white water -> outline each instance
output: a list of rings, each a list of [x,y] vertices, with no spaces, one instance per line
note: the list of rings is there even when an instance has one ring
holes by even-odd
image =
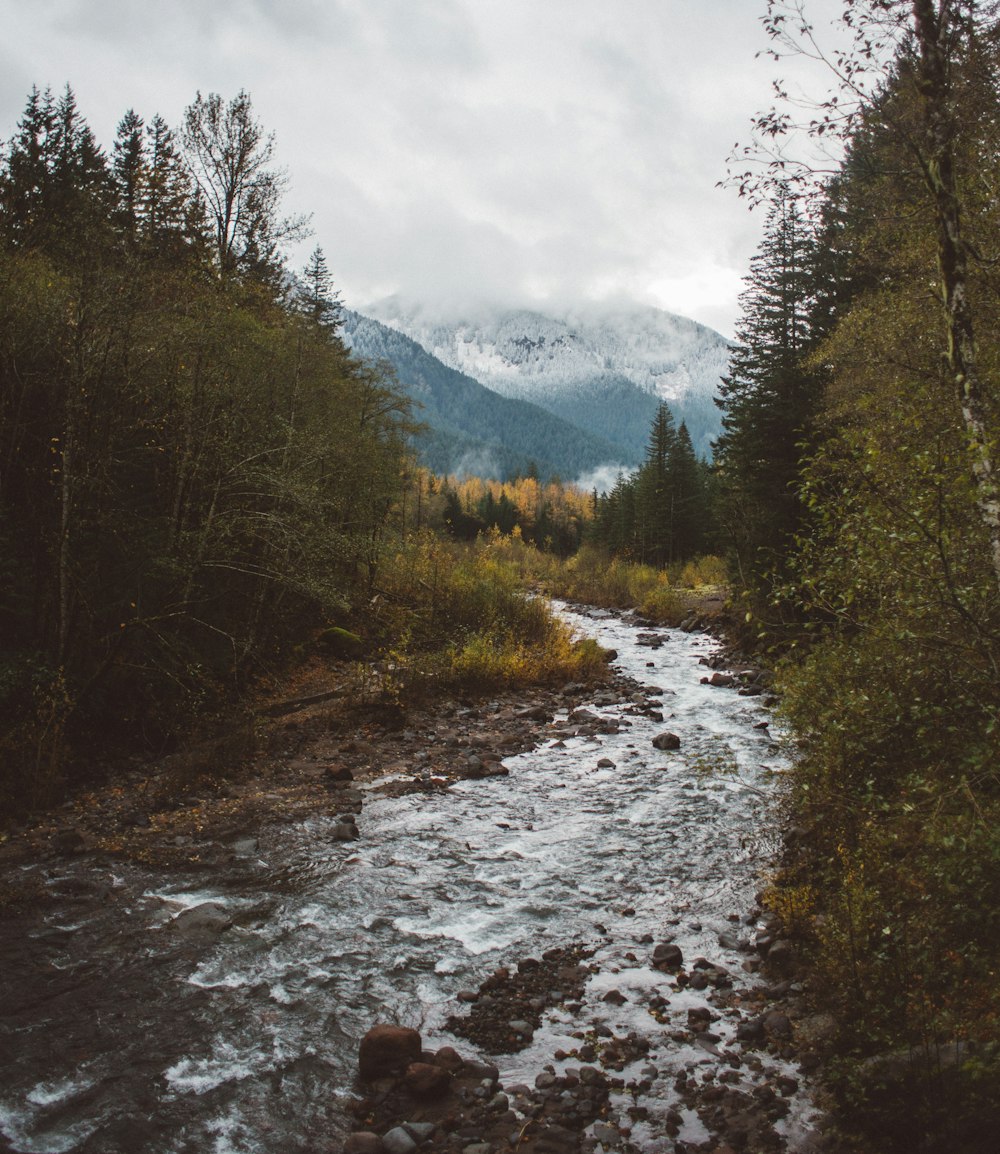
[[[233,877],[197,875],[165,887],[161,879],[129,878],[129,960],[119,960],[122,911],[95,917],[89,941],[110,972],[120,969],[122,1023],[97,1029],[88,1047],[86,1014],[102,1014],[101,1004],[74,1011],[74,1002],[20,1031],[21,1058],[11,1063],[0,1097],[0,1130],[14,1151],[66,1152],[304,1151],[343,1128],[342,1099],[352,1093],[358,1040],[374,1021],[390,1019],[421,1028],[427,1045],[457,1044],[442,1028],[460,990],[474,988],[495,966],[577,941],[591,945],[597,967],[579,1012],[552,1011],[526,1051],[499,1060],[504,1082],[531,1081],[557,1048],[573,1048],[572,1031],[606,1025],[619,1035],[634,1029],[650,1038],[658,1077],[645,1099],[651,1118],[632,1134],[643,1150],[672,1150],[661,1129],[675,1071],[707,1059],[698,1047],[669,1042],[645,1003],[652,994],[670,995],[671,1022],[684,1023],[688,1007],[705,1004],[704,994],[670,991],[668,977],[649,968],[650,939],[676,941],[688,961],[702,955],[740,978],[744,955],[720,949],[717,936],[752,906],[757,870],[771,848],[767,794],[785,763],[767,730],[754,727],[768,715],[758,699],[703,685],[699,657],[714,648],[708,637],[665,630],[658,651],[636,645],[636,628],[611,616],[570,617],[579,628],[619,651],[618,667],[644,685],[662,690],[663,723],[624,714],[630,726],[616,735],[555,741],[506,762],[510,777],[458,783],[450,789],[392,799],[371,794],[360,817],[360,843],[331,842],[332,818],[264,832],[251,861]],[[238,924],[207,945],[165,957],[162,926],[180,910],[208,900],[231,908]],[[651,737],[667,729],[681,737],[680,751],[654,750]],[[52,965],[85,965],[68,944],[53,956]],[[691,1113],[681,1134],[694,1142],[706,1136]],[[724,1016],[712,1026],[727,1044],[736,1026]],[[808,1110],[802,1106],[785,1125],[793,1139]],[[627,998],[620,1007],[600,1000],[613,987]],[[623,708],[589,706],[604,717],[623,717]],[[104,1013],[113,1019],[117,1000],[111,984]],[[44,1052],[46,1077],[36,1076]]]

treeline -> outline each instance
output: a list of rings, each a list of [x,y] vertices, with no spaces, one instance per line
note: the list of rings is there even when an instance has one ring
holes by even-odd
[[[685,424],[676,429],[668,405],[660,403],[650,429],[646,460],[633,474],[619,473],[614,486],[607,493],[587,492],[558,478],[541,483],[537,468],[530,464],[526,474],[503,482],[473,477],[436,479],[427,473],[424,523],[441,526],[452,536],[467,541],[493,529],[506,536],[514,533],[537,548],[565,559],[573,555],[585,544],[618,561],[668,570],[706,552],[716,544],[712,466],[697,458]]]
[[[230,100],[198,94],[176,132],[157,115],[146,124],[133,110],[123,115],[110,156],[101,151],[67,87],[60,97],[34,90],[0,164],[0,538],[4,591],[0,606],[0,807],[44,802],[90,739],[163,751],[183,718],[210,709],[323,616],[338,613],[377,563],[379,542],[400,491],[408,404],[373,370],[352,359],[338,337],[338,307],[321,249],[298,278],[286,269],[280,246],[303,233],[303,222],[280,216],[283,178],[273,162],[274,140],[261,129],[245,92]]]
[[[492,529],[505,536],[514,535],[544,551],[565,558],[576,552],[582,542],[592,514],[593,499],[577,486],[565,484],[557,478],[544,483],[539,478],[537,469],[529,465],[526,475],[502,482],[474,477],[445,479],[439,486],[442,499],[441,520],[447,531],[458,539],[471,540]]]
[[[667,404],[660,403],[650,429],[646,459],[636,472],[628,476],[620,473],[615,485],[608,493],[595,497],[592,540],[623,560],[662,568],[693,558],[714,544],[711,472],[707,463],[697,459],[686,424],[676,427]]]
[[[883,1150],[993,1150],[1000,1113],[1000,986],[995,975],[1000,944],[1000,611],[996,454],[1000,448],[1000,289],[996,261],[996,207],[1000,186],[1000,96],[996,50],[1000,28],[988,4],[845,2],[858,50],[844,58],[851,84],[815,110],[812,131],[841,136],[845,158],[814,199],[802,196],[808,174],[781,158],[759,175],[739,173],[743,189],[770,199],[766,236],[748,279],[737,346],[723,391],[724,429],[717,453],[721,519],[758,643],[786,654],[780,674],[786,713],[802,750],[791,781],[790,822],[796,828],[774,896],[786,919],[800,929],[840,1024],[841,1061],[832,1066],[845,1130],[862,1131]],[[771,4],[766,24],[780,51],[795,50],[796,5]],[[758,122],[765,141],[780,138],[790,122],[773,112]],[[891,50],[891,66],[875,73],[879,53]]]

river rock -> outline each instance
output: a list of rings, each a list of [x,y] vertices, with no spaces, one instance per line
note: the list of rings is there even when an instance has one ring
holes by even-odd
[[[359,1131],[349,1135],[345,1142],[343,1149],[343,1154],[384,1154],[385,1149],[382,1139],[375,1133],[368,1131]]]
[[[418,1143],[422,1143],[430,1139],[437,1127],[436,1123],[430,1122],[413,1122],[407,1121],[404,1125],[407,1131]]]
[[[447,1046],[443,1046],[435,1053],[434,1064],[447,1071],[452,1074],[454,1074],[461,1070],[464,1065],[464,1061],[457,1051],[453,1047]]]
[[[787,1040],[792,1038],[792,1023],[785,1013],[776,1010],[768,1013],[764,1016],[763,1022],[764,1028],[768,1035],[779,1040]]]
[[[52,837],[52,846],[57,852],[68,854],[82,852],[85,848],[85,841],[80,831],[74,828],[58,830]]]
[[[404,1077],[404,1086],[411,1096],[422,1101],[435,1100],[445,1096],[451,1088],[452,1076],[445,1068],[423,1062],[413,1062],[407,1067]]]
[[[652,739],[652,743],[655,748],[659,750],[676,750],[680,748],[681,744],[679,736],[670,732],[664,732],[656,736]]]
[[[174,930],[186,936],[203,936],[217,934],[223,932],[232,926],[234,920],[224,906],[216,902],[207,902],[184,910],[176,916],[170,924]]]
[[[420,1061],[422,1046],[420,1034],[415,1029],[384,1023],[372,1027],[361,1041],[359,1051],[359,1067],[362,1078],[369,1079],[404,1070],[412,1063]]]
[[[357,826],[353,822],[341,821],[335,824],[332,829],[330,835],[332,841],[348,841],[357,840],[360,836]]]
[[[733,687],[736,683],[736,679],[732,674],[716,672],[706,682],[713,687]]]
[[[766,964],[770,972],[781,975],[787,975],[793,971],[795,966],[795,952],[792,943],[787,940],[778,940],[771,945],[767,953]]]
[[[736,1032],[736,1037],[738,1041],[752,1045],[763,1041],[765,1037],[764,1021],[762,1017],[756,1017],[743,1022],[738,1025]]]
[[[680,947],[672,943],[660,943],[654,947],[652,958],[653,967],[658,970],[665,971],[675,971],[683,965],[683,955]]]
[[[544,705],[539,704],[522,708],[515,712],[515,719],[524,720],[549,721],[552,717],[552,713],[550,709]]]
[[[387,1154],[410,1154],[418,1148],[418,1144],[403,1126],[397,1126],[387,1132],[382,1138],[382,1145]]]

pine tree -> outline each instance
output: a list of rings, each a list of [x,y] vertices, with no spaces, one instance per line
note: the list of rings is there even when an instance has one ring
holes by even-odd
[[[144,123],[135,111],[130,109],[119,123],[113,153],[112,176],[117,206],[115,216],[127,245],[134,248],[138,234],[140,211],[148,179],[145,151]]]
[[[678,429],[669,462],[668,476],[672,502],[672,534],[669,561],[686,561],[703,551],[708,523],[708,505],[703,472],[699,464],[686,424],[682,422]]]
[[[52,135],[51,164],[48,178],[51,190],[48,203],[50,245],[58,251],[74,255],[78,251],[94,253],[95,241],[108,235],[109,212],[112,201],[111,179],[106,158],[89,127],[79,112],[75,95],[68,84],[55,107]]]
[[[48,221],[47,206],[51,152],[55,118],[55,104],[51,89],[43,93],[33,87],[9,150],[8,160],[2,183],[3,228],[6,238],[13,244],[26,248],[37,247],[44,238],[44,228]]]
[[[161,116],[156,115],[146,129],[148,166],[147,177],[139,210],[143,243],[147,251],[171,260],[193,249],[200,221],[197,217],[190,179],[185,171],[174,134]]]
[[[635,526],[637,559],[658,566],[666,564],[671,557],[673,530],[673,506],[670,476],[670,462],[675,446],[677,434],[672,415],[666,404],[661,402],[652,423],[645,461],[633,481],[636,522]]]
[[[318,245],[311,254],[309,260],[302,273],[302,283],[298,296],[298,304],[300,311],[316,325],[328,330],[332,334],[338,330],[342,323],[341,311],[342,307],[338,294],[333,288],[332,280],[322,248]]]
[[[763,243],[753,259],[741,303],[743,313],[731,359],[729,375],[723,379],[718,402],[723,411],[723,432],[716,444],[716,468],[720,480],[722,521],[742,579],[753,587],[780,561],[799,522],[800,508],[795,486],[818,390],[815,373],[803,368],[803,358],[812,338],[810,323],[814,245],[796,200],[786,188],[781,188],[767,216]]]

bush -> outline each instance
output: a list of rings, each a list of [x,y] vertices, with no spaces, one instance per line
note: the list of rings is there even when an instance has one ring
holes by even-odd
[[[390,658],[398,689],[413,692],[431,685],[462,685],[479,688],[548,683],[596,676],[604,670],[604,651],[591,641],[573,642],[569,628],[553,616],[547,599],[525,593],[524,582],[551,568],[549,562],[515,535],[505,538],[494,532],[469,545],[446,541],[428,532],[410,535],[399,542],[390,563],[383,566],[376,621],[385,638],[395,638]]]

